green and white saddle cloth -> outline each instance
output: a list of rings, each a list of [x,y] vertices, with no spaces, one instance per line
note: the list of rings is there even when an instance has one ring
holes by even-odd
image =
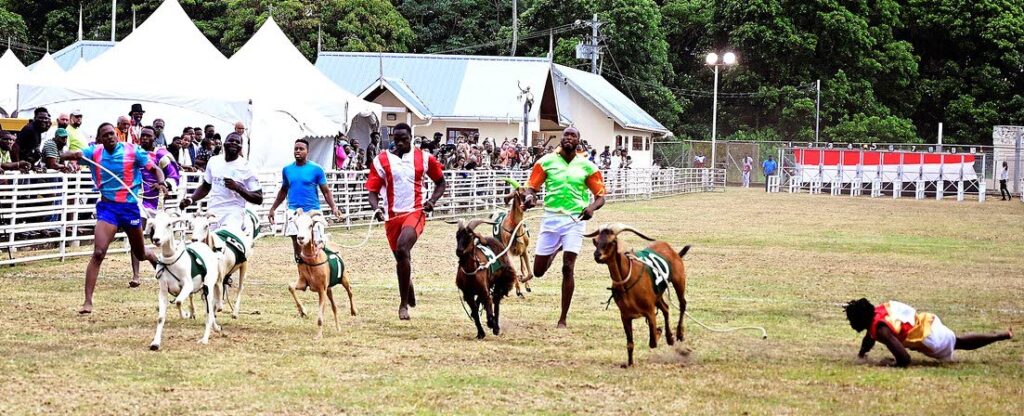
[[[507,211],[495,211],[491,216],[491,221],[495,223],[492,227],[492,236],[500,241],[501,237],[502,223],[507,216]],[[524,224],[520,229],[525,232],[526,236],[530,236],[529,229]],[[514,243],[519,234],[514,235],[511,242]],[[510,232],[513,230],[509,230]]]
[[[503,265],[500,260],[495,260],[497,256],[488,246],[481,244],[477,244],[477,248],[484,254],[486,258],[488,263],[490,263],[489,270],[491,274],[496,273]]]
[[[187,254],[189,255],[190,259],[191,268],[189,277],[193,279],[197,277],[201,277],[205,278],[208,269],[203,259],[196,251],[191,248],[186,248]]]
[[[653,281],[653,285],[657,294],[661,295],[667,288],[672,279],[670,264],[664,257],[649,249],[645,249],[634,253],[635,258],[644,264]]]
[[[234,253],[236,260],[236,264],[241,264],[247,260],[248,250],[242,240],[236,235],[226,229],[219,229],[213,233],[222,240],[228,248]]]
[[[329,267],[330,278],[329,281],[329,287],[332,287],[340,283],[341,283],[344,272],[344,263],[340,256],[335,252],[330,250],[325,247],[323,251],[327,256],[327,260]]]

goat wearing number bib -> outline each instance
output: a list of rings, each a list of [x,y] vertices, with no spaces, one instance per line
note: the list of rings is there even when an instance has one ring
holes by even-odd
[[[657,311],[661,309],[665,318],[665,333],[669,346],[675,342],[670,327],[669,307],[663,297],[664,292],[671,284],[678,299],[680,313],[676,329],[677,340],[682,341],[684,334],[683,320],[686,309],[685,291],[686,279],[683,258],[691,246],[686,246],[677,254],[667,243],[651,239],[630,226],[616,223],[604,225],[597,230],[584,236],[593,239],[596,249],[594,253],[595,262],[608,265],[612,284],[612,297],[619,309],[627,341],[628,361],[623,367],[634,365],[633,354],[634,348],[632,326],[633,319],[644,317],[649,325],[650,340],[649,344],[650,348],[656,348],[659,334],[657,327]],[[651,242],[646,249],[635,253],[626,253],[621,250],[617,237],[623,231],[631,232],[642,238]]]

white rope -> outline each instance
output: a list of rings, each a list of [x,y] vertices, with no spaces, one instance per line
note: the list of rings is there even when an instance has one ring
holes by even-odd
[[[717,329],[715,328],[711,328],[695,318],[687,312],[684,312],[684,315],[697,324],[708,331],[720,333],[732,332],[740,330],[760,330],[762,339],[767,339],[768,335],[766,329],[759,326],[753,326],[733,327]],[[679,307],[671,302],[671,291],[667,291],[670,302],[675,306],[677,311],[679,311]]]
[[[686,311],[685,316],[705,329],[714,332],[722,333],[727,332],[731,332],[741,330],[759,330],[761,333],[763,339],[767,339],[768,337],[767,331],[763,327],[757,326],[753,326],[735,327],[718,329],[712,328],[699,321],[687,312]]]
[[[89,158],[83,156],[79,160],[84,160],[106,172],[115,180],[123,186],[131,195],[137,199],[159,199],[163,195],[159,195],[151,197],[140,196],[133,191],[131,186],[130,186],[121,179],[118,174],[110,170],[98,163],[94,161]],[[100,182],[98,185],[100,188],[110,180]]]

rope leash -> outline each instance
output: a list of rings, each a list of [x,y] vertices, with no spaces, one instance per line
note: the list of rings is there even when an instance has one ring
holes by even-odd
[[[683,314],[692,321],[708,331],[719,333],[724,333],[742,330],[757,330],[761,332],[761,339],[768,339],[768,334],[765,328],[758,326],[752,326],[732,327],[716,329],[717,328],[711,328],[695,318],[687,312]],[[673,305],[678,312],[680,307],[673,302],[668,302]],[[671,291],[667,291],[669,299],[671,300]]]
[[[151,197],[140,196],[133,191],[131,186],[124,182],[118,175],[118,174],[112,171],[98,163],[84,156],[78,159],[86,161],[94,166],[98,167],[110,175],[112,179],[121,184],[125,190],[138,200],[145,199],[160,199],[163,195],[159,195]],[[100,187],[110,181],[109,180],[103,181],[99,184]]]
[[[481,265],[474,271],[469,274],[474,274],[491,266],[507,253],[513,245],[514,240],[520,229],[524,225],[528,219],[531,220],[538,218],[543,218],[544,214],[538,214],[528,218],[524,216],[523,220],[512,230],[511,234],[512,238],[510,239],[509,243],[500,253],[496,254],[494,258],[490,260],[486,263]],[[559,214],[567,215],[574,223],[578,223],[582,221],[571,213],[560,210],[558,211],[549,211]]]

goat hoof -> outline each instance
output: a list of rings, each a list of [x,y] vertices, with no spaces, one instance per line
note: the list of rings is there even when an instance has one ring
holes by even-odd
[[[629,363],[625,363],[620,365],[621,368],[625,369],[629,368],[633,366],[633,364]]]
[[[475,338],[479,339],[477,340],[484,339],[486,335],[484,332],[478,332],[477,337]]]
[[[160,346],[159,344],[153,344],[149,347],[151,351],[155,351],[159,350]]]
[[[525,299],[525,295],[521,292],[517,292],[516,294],[518,298],[523,299]]]
[[[204,345],[208,345],[208,339],[201,339],[197,342],[200,344]]]
[[[494,329],[493,327],[493,333],[495,336],[500,335],[500,328],[495,327]]]
[[[527,293],[528,292],[532,292],[531,288],[528,285],[526,288]]]

